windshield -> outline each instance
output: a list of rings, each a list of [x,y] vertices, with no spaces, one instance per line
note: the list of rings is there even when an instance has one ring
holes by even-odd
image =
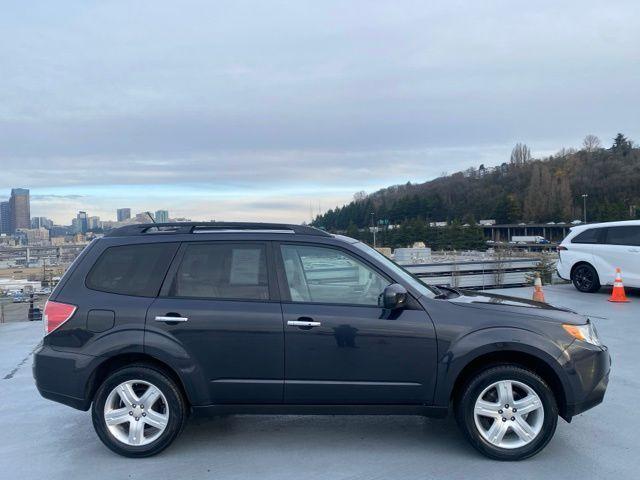
[[[422,295],[430,297],[436,297],[439,293],[436,288],[427,285],[411,273],[375,249],[361,242],[356,242],[353,245],[363,252],[376,258],[382,262],[407,283],[417,290]]]

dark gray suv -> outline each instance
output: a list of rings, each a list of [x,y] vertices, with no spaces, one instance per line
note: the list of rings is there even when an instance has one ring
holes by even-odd
[[[125,226],[90,244],[68,270],[45,306],[45,336],[35,355],[33,370],[39,392],[45,397],[82,410],[91,409],[97,435],[113,452],[138,458],[155,454],[167,447],[181,431],[189,414],[203,413],[307,414],[415,414],[442,417],[452,408],[464,436],[483,454],[499,460],[519,460],[538,453],[554,435],[558,416],[570,422],[573,416],[602,402],[608,380],[611,359],[588,318],[547,304],[501,296],[428,286],[373,249],[355,240],[298,225],[230,223],[184,223]]]

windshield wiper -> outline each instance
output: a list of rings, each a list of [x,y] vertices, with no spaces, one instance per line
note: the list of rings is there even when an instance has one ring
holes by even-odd
[[[455,294],[458,296],[462,296],[462,292],[459,290],[455,288],[450,286],[441,285],[439,286],[432,286],[435,288],[440,292],[436,297],[437,298],[445,298],[443,299],[450,298],[448,294],[442,291],[442,290],[446,290]]]

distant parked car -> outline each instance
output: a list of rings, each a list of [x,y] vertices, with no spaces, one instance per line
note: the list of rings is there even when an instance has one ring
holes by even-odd
[[[640,220],[627,221],[580,225],[572,228],[567,236],[558,247],[559,259],[557,266],[557,273],[561,278],[572,281],[575,287],[581,292],[597,292],[602,285],[613,285],[617,266],[622,269],[625,286],[640,287]]]
[[[29,311],[28,316],[28,320],[31,321],[42,321],[43,317],[43,315],[41,309],[37,307],[36,307]]]

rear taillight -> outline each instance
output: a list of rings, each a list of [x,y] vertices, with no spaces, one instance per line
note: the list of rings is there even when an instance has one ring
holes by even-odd
[[[44,320],[45,335],[49,334],[71,318],[77,308],[76,306],[59,302],[47,301],[45,305],[43,321]]]

